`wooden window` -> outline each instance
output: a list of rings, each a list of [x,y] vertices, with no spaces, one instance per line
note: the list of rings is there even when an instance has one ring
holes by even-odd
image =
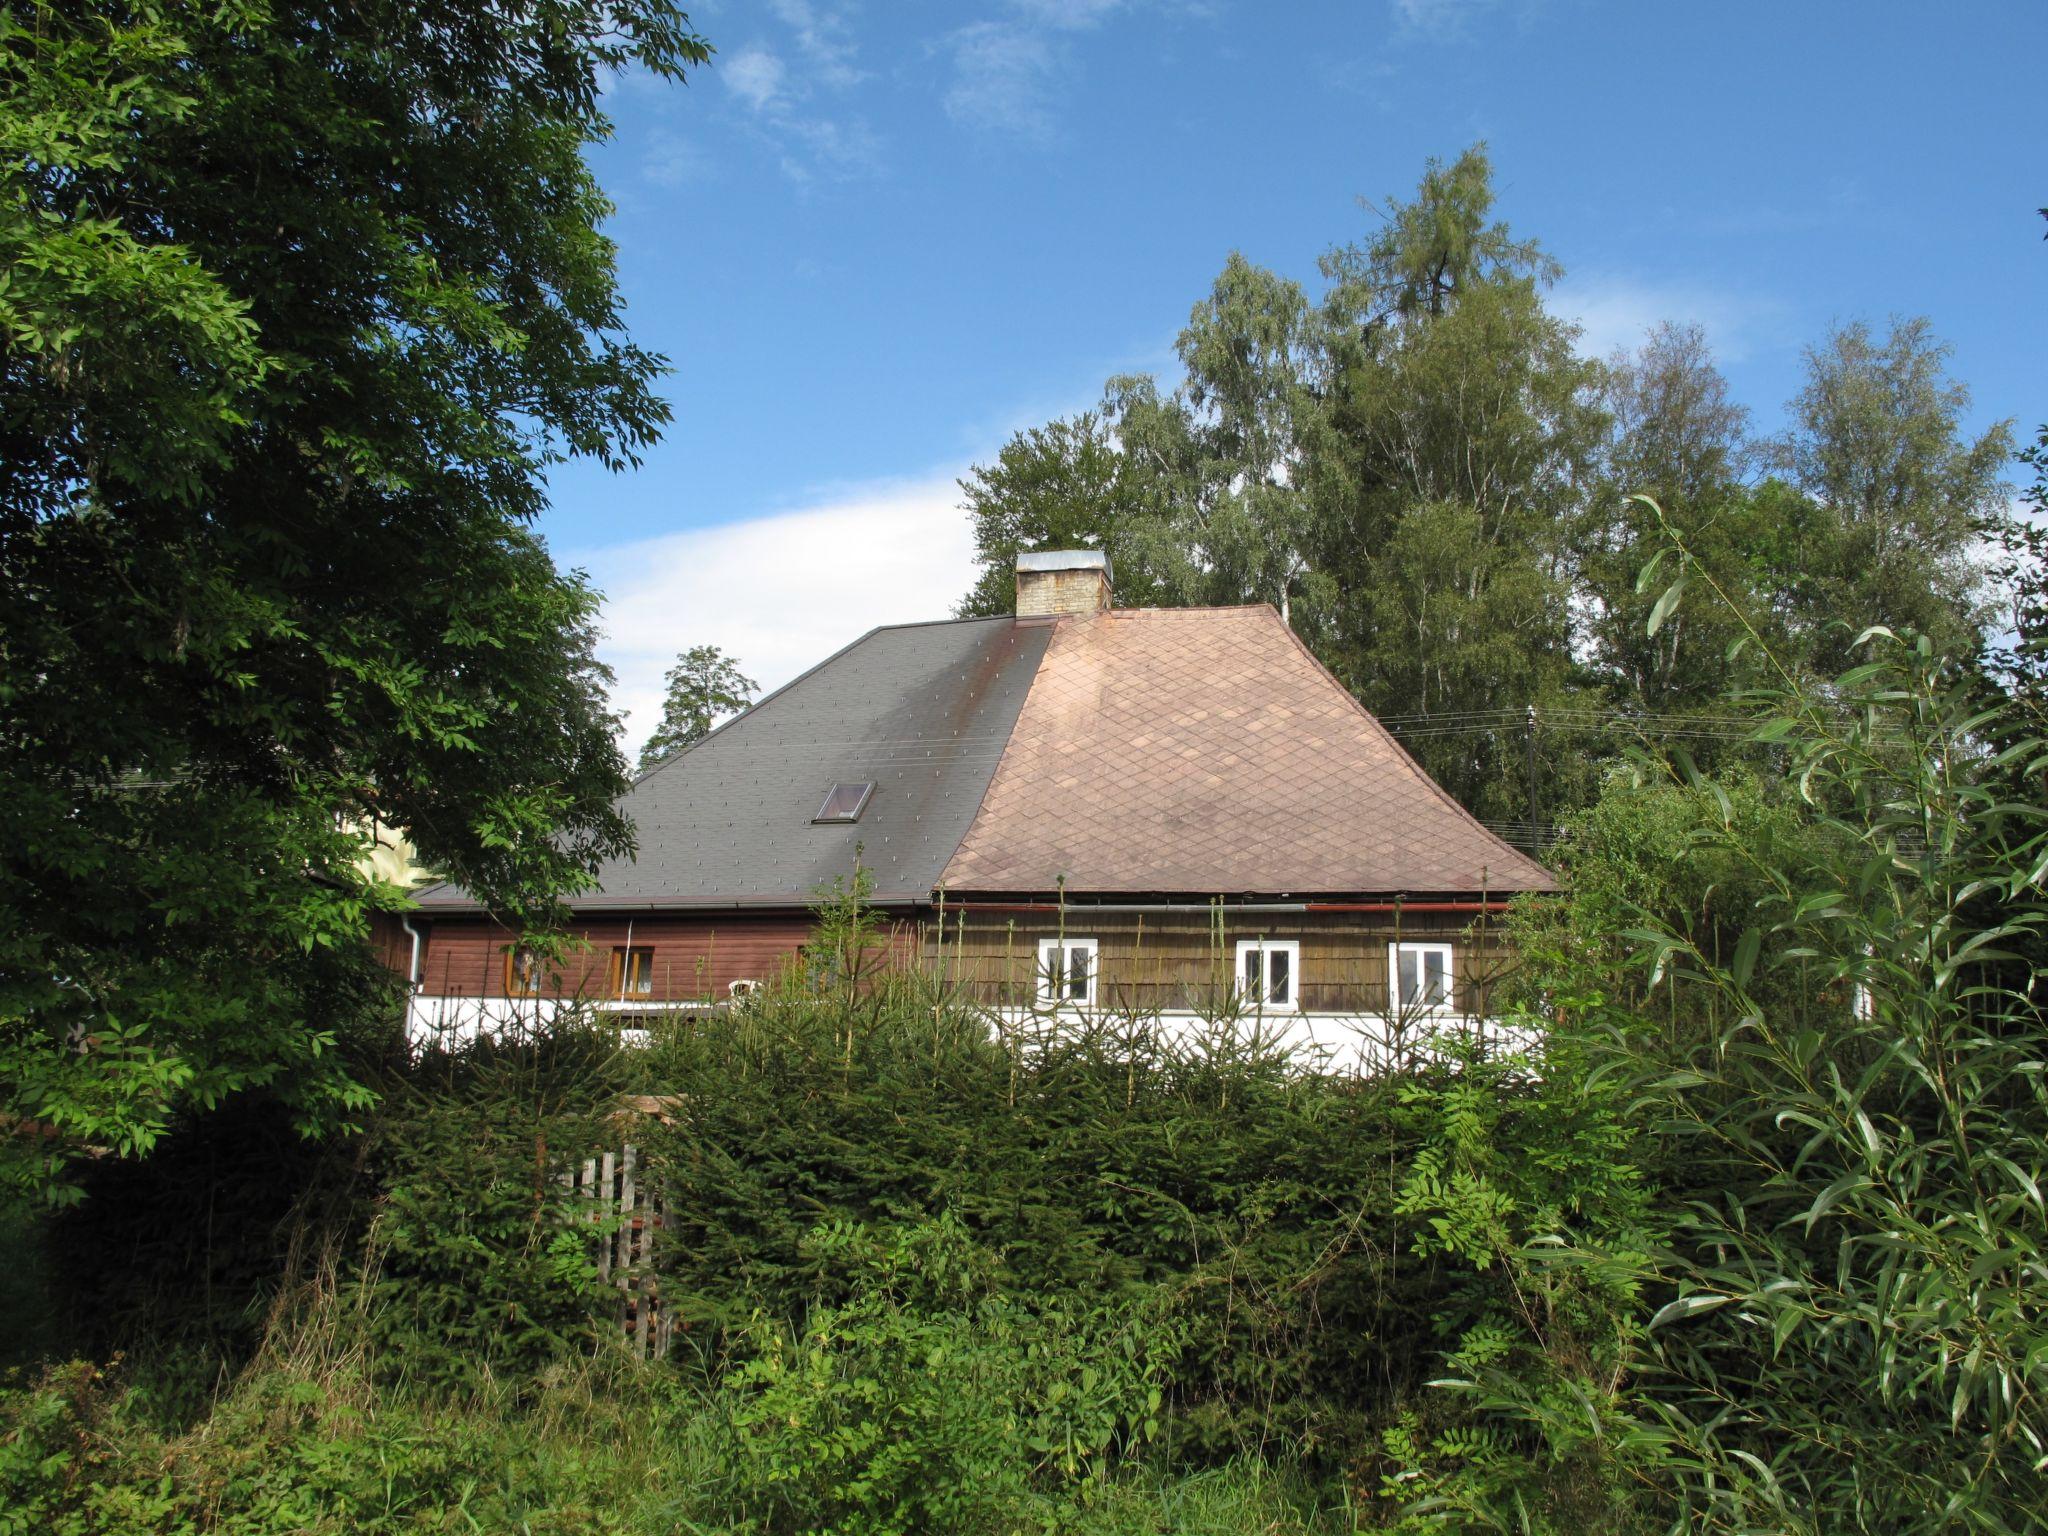
[[[1298,1009],[1300,941],[1259,938],[1239,941],[1236,946],[1238,995],[1243,1007],[1266,1012],[1292,1012]]]
[[[1390,999],[1393,1007],[1402,1012],[1448,1012],[1452,1006],[1454,994],[1453,947],[1447,943],[1396,943],[1389,946]]]
[[[534,997],[540,994],[544,976],[542,958],[537,951],[521,944],[505,949],[505,994],[511,997]]]
[[[653,990],[653,951],[651,947],[613,947],[609,966],[606,993],[611,998],[651,997]]]
[[[1075,1005],[1090,1007],[1095,1003],[1098,943],[1094,938],[1056,937],[1041,940],[1038,945],[1037,1001],[1044,1006]]]

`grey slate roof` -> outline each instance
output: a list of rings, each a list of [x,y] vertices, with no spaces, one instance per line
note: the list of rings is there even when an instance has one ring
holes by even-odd
[[[853,870],[857,843],[862,863],[874,874],[877,902],[926,901],[976,815],[1053,630],[1004,618],[879,627],[639,779],[620,804],[637,826],[639,855],[604,866],[597,891],[570,901],[575,910],[807,905],[819,887]],[[813,825],[811,821],[834,782],[870,781],[877,787],[856,824]],[[425,910],[475,910],[466,892],[445,884],[419,894]]]

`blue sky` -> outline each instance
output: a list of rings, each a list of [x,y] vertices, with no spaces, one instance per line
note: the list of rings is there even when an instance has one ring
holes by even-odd
[[[631,332],[672,359],[675,425],[635,476],[564,470],[542,532],[609,592],[607,653],[639,734],[665,660],[688,643],[720,642],[771,685],[875,623],[944,615],[970,575],[951,481],[1018,427],[1087,405],[1114,371],[1171,372],[1173,337],[1232,250],[1313,285],[1318,253],[1373,229],[1357,198],[1410,193],[1425,160],[1488,141],[1506,218],[1565,264],[1553,303],[1586,326],[1585,348],[1602,354],[1662,317],[1702,322],[1759,427],[1776,427],[1805,347],[1836,321],[1925,313],[1955,349],[1953,371],[1974,389],[1979,419],[2047,420],[2048,250],[2035,208],[2048,201],[2041,63],[2048,55],[2048,5],[1608,5],[1566,0],[1355,0],[1351,4],[1018,0],[984,4],[770,0],[691,9],[718,58],[680,89],[628,77],[609,94],[619,132],[595,157],[613,198]]]

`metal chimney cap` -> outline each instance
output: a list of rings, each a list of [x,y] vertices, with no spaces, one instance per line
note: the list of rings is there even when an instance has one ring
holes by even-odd
[[[1073,570],[1102,570],[1107,576],[1111,569],[1109,558],[1104,551],[1092,549],[1079,549],[1022,553],[1017,556],[1016,567],[1017,572],[1055,572]]]

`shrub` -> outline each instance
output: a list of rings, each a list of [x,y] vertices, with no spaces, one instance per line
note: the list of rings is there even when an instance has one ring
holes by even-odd
[[[1590,1374],[1542,1332],[1524,1326],[1456,1373],[1471,1405],[1464,1456],[1429,1460],[1412,1432],[1404,1441],[1425,1507],[1462,1528],[1491,1528],[1517,1493],[1517,1472],[1488,1449],[1501,1443],[1599,1459],[1639,1489],[1635,1504],[1675,1530],[1813,1532],[2038,1529],[2048,1492],[2048,1354],[2041,1349],[2048,1224],[2039,1182],[2048,1166],[2048,1089],[2040,982],[2047,927],[2048,745],[1973,703],[1973,687],[1920,644],[1875,634],[1879,658],[1824,689],[1788,688],[1757,715],[1757,738],[1785,754],[1793,803],[1761,817],[1744,813],[1744,796],[1674,761],[1656,800],[1674,811],[1673,886],[1705,867],[1733,871],[1738,881],[1707,904],[1671,903],[1651,886],[1587,928],[1626,931],[1616,984],[1557,1014],[1542,1057],[1544,1096],[1621,1093],[1659,1175],[1660,1230],[1652,1242],[1578,1223],[1527,1241],[1507,1260],[1545,1281],[1613,1271],[1643,1299],[1616,1319],[1617,1369]],[[1566,957],[1566,986],[1583,986],[1584,968]]]
[[[618,1139],[616,1037],[571,1021],[533,1038],[504,1044],[483,1040],[450,1055],[436,1057],[384,1084],[385,1104],[366,1151],[376,1189],[374,1211],[363,1243],[364,1313],[380,1370],[434,1387],[471,1390],[493,1375],[528,1376],[566,1355],[590,1353],[615,1315],[615,1298],[598,1285],[587,1213],[577,1208],[560,1178],[568,1164]]]
[[[1150,1031],[1114,1020],[1015,1052],[998,1044],[982,1019],[914,980],[884,984],[855,1011],[823,1007],[799,991],[772,995],[733,1015],[660,1029],[638,1072],[675,1100],[674,1121],[635,1134],[669,1201],[662,1236],[663,1293],[697,1354],[714,1362],[758,1314],[793,1328],[815,1307],[846,1302],[846,1273],[823,1260],[811,1237],[821,1225],[847,1221],[878,1232],[945,1216],[961,1225],[997,1267],[993,1285],[1037,1308],[1116,1309],[1159,1291],[1171,1295],[1185,1341],[1168,1396],[1175,1454],[1221,1458],[1287,1447],[1340,1456],[1357,1441],[1390,1383],[1418,1384],[1431,1364],[1428,1319],[1436,1259],[1407,1257],[1392,1200],[1413,1138],[1399,1121],[1390,1083],[1311,1076],[1267,1056],[1162,1049]]]
[[[729,1374],[724,1389],[734,1433],[730,1491],[763,1532],[969,1532],[1011,1529],[1035,1477],[1057,1484],[1099,1483],[1113,1451],[1156,1430],[1164,1374],[1176,1342],[1171,1328],[1138,1312],[1073,1314],[1056,1306],[1040,1309],[994,1288],[995,1267],[954,1218],[942,1218],[880,1234],[842,1223],[820,1228],[808,1245],[820,1260],[847,1273],[848,1300],[816,1309],[795,1337],[764,1319],[752,1332],[753,1355]]]

